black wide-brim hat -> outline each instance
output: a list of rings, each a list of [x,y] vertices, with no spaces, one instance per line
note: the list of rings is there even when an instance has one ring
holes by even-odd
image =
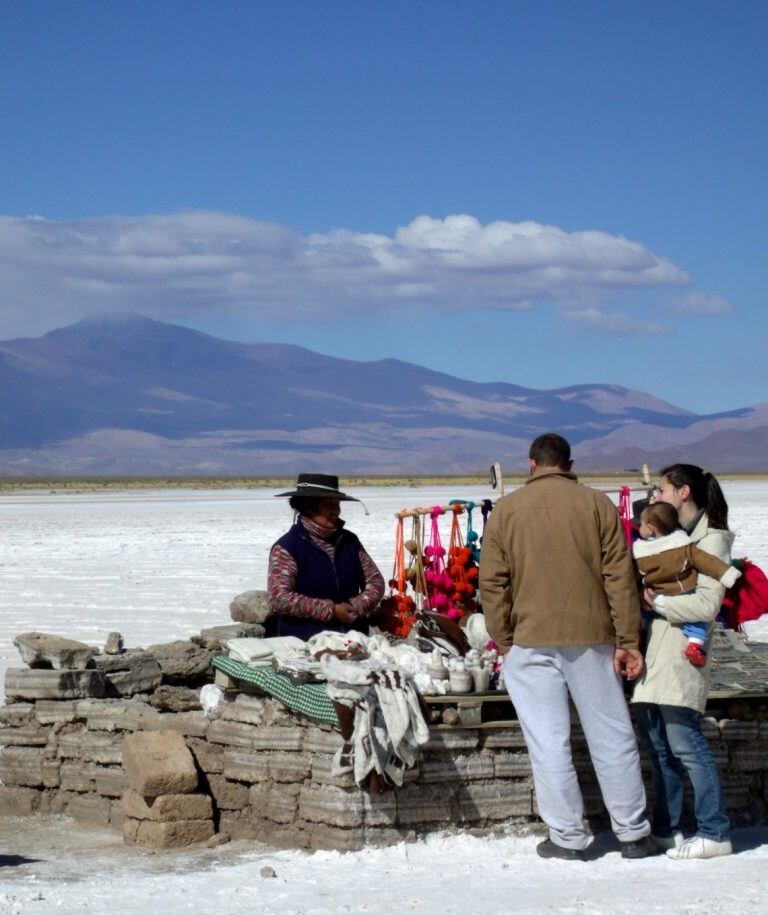
[[[277,494],[276,497],[334,498],[343,501],[360,501],[359,499],[339,491],[339,481],[338,476],[308,473],[310,474],[299,474],[297,478],[296,489]]]

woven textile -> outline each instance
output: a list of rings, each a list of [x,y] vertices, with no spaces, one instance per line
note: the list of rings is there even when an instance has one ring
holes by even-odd
[[[213,657],[213,666],[235,680],[253,685],[265,693],[275,698],[288,708],[307,717],[339,727],[339,720],[324,683],[294,684],[286,677],[276,672],[272,667],[266,666],[254,668],[223,656]]]

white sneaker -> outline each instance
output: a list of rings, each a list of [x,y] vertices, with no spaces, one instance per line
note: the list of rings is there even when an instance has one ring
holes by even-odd
[[[671,849],[679,849],[682,845],[684,841],[684,837],[682,832],[678,830],[674,832],[672,836],[662,837],[651,834],[650,838],[659,851],[667,851]]]
[[[702,859],[730,855],[732,851],[732,845],[730,840],[718,841],[700,836],[694,836],[684,841],[679,848],[670,848],[667,852],[667,857],[675,860],[690,859]]]

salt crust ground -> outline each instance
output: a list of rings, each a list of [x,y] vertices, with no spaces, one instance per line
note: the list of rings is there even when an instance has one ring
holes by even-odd
[[[244,842],[179,854],[152,855],[125,848],[115,832],[86,829],[64,817],[0,818],[0,912],[83,911],[116,915],[146,911],[216,913],[437,912],[690,913],[716,908],[734,915],[766,912],[765,883],[768,840],[767,829],[736,830],[736,855],[707,862],[672,862],[663,857],[637,862],[622,861],[609,835],[597,839],[604,856],[588,863],[546,862],[535,857],[536,838],[479,839],[458,835],[438,835],[420,843],[351,854],[272,852]],[[265,587],[267,548],[291,520],[284,502],[273,498],[273,491],[197,492],[4,496],[0,500],[0,678],[8,665],[19,663],[11,638],[19,631],[39,628],[100,644],[111,629],[123,631],[130,646],[188,636],[203,626],[227,622],[230,597],[244,589]],[[365,516],[357,505],[346,506],[345,516],[387,575],[390,566],[395,510],[416,504],[433,505],[457,496],[479,499],[490,494],[480,489],[457,493],[450,489],[360,490],[372,514]],[[768,568],[768,482],[739,481],[725,485],[737,538],[734,551]],[[768,621],[751,626],[751,636],[768,641]],[[261,879],[259,870],[267,864],[277,870],[277,879]]]
[[[418,843],[346,854],[330,853],[271,852],[246,843],[233,843],[216,849],[151,855],[123,847],[115,833],[81,828],[65,817],[41,817],[30,820],[7,819],[0,843],[0,911],[6,913],[83,912],[133,915],[138,912],[195,913],[390,913],[410,910],[425,913],[507,912],[610,913],[614,915],[663,912],[694,913],[717,910],[733,915],[765,912],[765,872],[768,859],[768,829],[735,830],[736,855],[704,862],[671,862],[663,856],[639,861],[623,861],[610,835],[597,838],[598,859],[584,863],[539,860],[534,851],[538,837],[482,839],[458,835],[438,835]],[[278,877],[266,880],[259,875],[263,866],[273,867]]]

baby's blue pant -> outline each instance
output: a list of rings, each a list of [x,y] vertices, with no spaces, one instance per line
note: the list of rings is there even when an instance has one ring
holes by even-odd
[[[682,625],[682,630],[687,639],[696,638],[704,642],[707,640],[709,633],[709,624],[704,622],[690,622]],[[653,615],[653,611],[643,610],[642,615],[644,621],[650,620]]]

